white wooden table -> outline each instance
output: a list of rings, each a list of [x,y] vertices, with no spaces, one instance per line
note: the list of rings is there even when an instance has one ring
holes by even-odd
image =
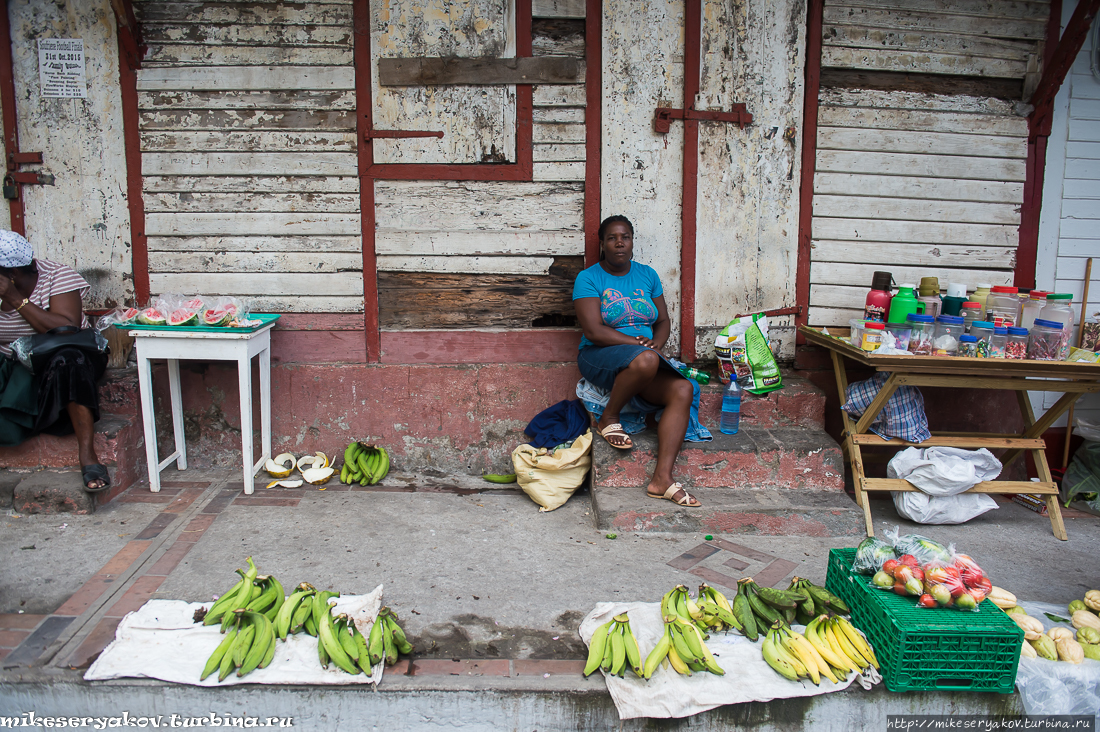
[[[134,336],[151,492],[160,492],[160,472],[174,461],[180,471],[186,469],[186,450],[179,370],[179,359],[205,361],[237,361],[241,411],[243,482],[245,494],[252,494],[254,476],[271,456],[270,351],[270,334],[276,320],[254,331],[227,330],[218,332],[192,331],[182,328],[155,330],[133,330],[128,333]],[[163,460],[158,457],[154,403],[152,389],[152,362],[155,358],[167,360],[175,451]],[[258,461],[253,463],[253,425],[251,361],[254,356],[259,356],[261,439],[262,453]]]

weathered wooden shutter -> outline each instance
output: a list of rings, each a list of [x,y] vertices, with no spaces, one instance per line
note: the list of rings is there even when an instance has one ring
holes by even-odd
[[[854,5],[825,3],[822,70],[813,212],[809,323],[846,326],[850,318],[860,317],[873,270],[889,270],[897,283],[918,281],[921,276],[937,276],[943,288],[950,282],[965,283],[972,292],[978,282],[1012,284],[1025,173],[1027,124],[1008,95],[1022,96],[1026,78],[1035,76],[1049,7],[1042,3],[903,3],[896,0],[871,0]]]
[[[150,50],[138,75],[139,103],[151,292],[249,296],[257,309],[290,312],[352,312],[364,309],[352,43],[352,6],[348,3],[184,3],[140,2],[136,6]]]

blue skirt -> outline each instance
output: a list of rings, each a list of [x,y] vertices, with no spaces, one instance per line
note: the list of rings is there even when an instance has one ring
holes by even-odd
[[[579,369],[583,377],[591,384],[605,390],[610,391],[619,372],[623,370],[641,353],[650,349],[640,345],[618,345],[602,347],[591,345],[580,350],[577,359]],[[663,354],[656,352],[661,357],[660,368],[682,376]]]

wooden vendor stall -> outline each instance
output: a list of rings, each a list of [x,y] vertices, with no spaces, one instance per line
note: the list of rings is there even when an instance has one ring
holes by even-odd
[[[1100,365],[1091,363],[904,355],[875,355],[856,348],[846,339],[825,334],[818,329],[802,326],[800,330],[807,342],[830,350],[841,405],[846,402],[847,380],[844,358],[891,375],[858,422],[842,410],[843,428],[842,447],[851,467],[857,503],[863,508],[868,536],[874,536],[870,507],[864,493],[875,491],[916,491],[905,479],[866,478],[860,448],[873,446],[920,447],[944,446],[971,449],[1005,450],[999,457],[1005,467],[1025,452],[1031,452],[1038,474],[1039,482],[998,480],[981,482],[967,492],[1008,494],[1024,493],[1044,496],[1054,535],[1061,540],[1068,539],[1058,503],[1058,486],[1053,480],[1045,455],[1042,435],[1082,394],[1100,391]],[[894,392],[901,385],[980,389],[1015,390],[1026,427],[1021,434],[934,432],[932,438],[918,444],[899,439],[886,439],[867,431]],[[1061,392],[1063,396],[1037,421],[1028,396],[1029,391]]]

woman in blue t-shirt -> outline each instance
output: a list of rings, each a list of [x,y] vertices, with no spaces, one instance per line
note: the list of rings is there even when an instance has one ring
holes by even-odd
[[[647,490],[649,497],[670,500],[682,506],[697,507],[702,505],[672,478],[672,470],[685,436],[693,397],[693,386],[660,353],[670,334],[671,326],[659,278],[652,268],[633,261],[633,225],[623,216],[610,216],[601,223],[598,234],[601,246],[601,259],[597,264],[582,271],[576,279],[573,296],[576,313],[583,331],[578,358],[579,369],[588,382],[610,392],[608,403],[597,423],[597,431],[612,447],[629,450],[634,445],[619,421],[619,412],[635,394],[650,403],[665,407],[658,425],[658,451],[655,471]]]

